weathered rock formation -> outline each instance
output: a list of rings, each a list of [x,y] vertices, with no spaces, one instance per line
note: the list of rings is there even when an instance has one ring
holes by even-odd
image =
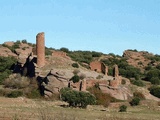
[[[16,57],[17,57],[17,55],[11,51],[11,50],[6,47],[0,46],[0,56],[7,57],[11,56]]]
[[[64,74],[59,71],[58,72],[53,70],[51,70],[46,77],[43,77],[45,78],[39,76],[38,75],[37,80],[39,84],[39,87],[41,91],[41,93],[43,96],[50,97],[54,94],[58,94],[61,88],[69,86],[68,85],[68,80],[65,76],[65,74]]]
[[[37,60],[37,64],[39,67],[43,67],[45,64],[45,37],[44,32],[40,32],[42,33],[38,33],[36,37],[36,46]]]

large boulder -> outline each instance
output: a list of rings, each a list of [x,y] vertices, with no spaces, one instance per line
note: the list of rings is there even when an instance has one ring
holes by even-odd
[[[0,46],[0,56],[7,57],[12,56],[13,57],[17,57],[17,55],[10,50],[10,49],[6,47]]]

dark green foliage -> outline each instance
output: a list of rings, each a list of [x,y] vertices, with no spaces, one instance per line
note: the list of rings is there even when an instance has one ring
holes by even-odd
[[[50,48],[45,47],[45,55],[52,55],[52,52]]]
[[[16,59],[12,57],[1,57],[0,55],[0,84],[2,84],[5,79],[11,74],[11,70],[10,69],[12,65],[16,62]]]
[[[69,103],[69,106],[76,107],[86,108],[88,106],[86,105],[93,104],[95,103],[95,97],[91,94],[87,92],[76,91],[69,88],[62,88],[60,91],[61,95],[61,99],[64,101]]]
[[[18,91],[11,91],[11,93],[7,94],[6,97],[12,98],[16,98],[23,95],[23,92],[21,91],[16,90]]]
[[[92,57],[100,57],[103,53],[92,51]]]
[[[158,85],[160,84],[160,70],[156,68],[152,68],[152,69],[148,71],[146,75],[145,80],[149,81],[153,84]]]
[[[157,55],[157,54],[153,56],[146,56],[146,58],[150,59],[152,62],[153,63],[156,61],[160,61],[160,55]]]
[[[153,87],[149,88],[151,94],[159,98],[160,98],[160,86],[151,86]]]
[[[79,68],[79,65],[77,63],[73,63],[72,66],[72,67],[77,68]]]
[[[142,80],[131,80],[131,83],[138,86],[142,87],[145,86],[145,85]]]
[[[89,64],[93,59],[95,57],[99,57],[103,54],[98,52],[92,51],[93,52],[89,51],[74,51],[72,52],[71,50],[70,53],[69,51],[67,55],[73,59],[71,60],[73,60],[80,63],[80,64],[85,63]]]
[[[136,49],[132,50],[133,49],[128,49],[128,51],[138,52]]]
[[[126,112],[127,110],[127,106],[125,105],[121,105],[119,108],[119,112]]]
[[[109,65],[109,70],[108,74],[111,75],[112,75],[113,71],[112,73],[113,69],[112,66],[116,64],[118,65],[119,69],[119,74],[123,76],[124,77],[128,78],[132,78],[139,79],[140,75],[141,77],[141,73],[140,69],[136,68],[132,66],[127,63],[126,59],[120,57],[116,57],[115,55],[115,57],[106,59],[103,59],[102,62],[106,64],[108,67]]]
[[[21,43],[26,43],[27,45],[27,40],[25,39],[21,41],[23,42]]]
[[[60,48],[61,51],[68,53],[69,51],[69,49],[64,47]]]
[[[156,77],[152,77],[150,80],[151,83],[155,85],[160,85],[160,78]]]
[[[75,74],[70,80],[71,81],[73,81],[73,83],[79,82],[80,78],[79,76]]]
[[[135,106],[139,105],[141,99],[138,97],[134,97],[130,103],[131,106]]]

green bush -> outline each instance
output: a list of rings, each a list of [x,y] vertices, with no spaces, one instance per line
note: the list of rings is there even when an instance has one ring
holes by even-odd
[[[127,106],[125,105],[123,105],[119,107],[119,112],[126,112],[127,110]]]
[[[89,105],[94,104],[96,99],[95,98],[93,95],[87,92],[81,92],[83,91],[78,92],[80,91],[75,91],[69,88],[63,88],[60,90],[61,98],[62,100],[69,103],[69,106],[76,107],[86,108],[88,104]]]
[[[160,98],[160,86],[153,86],[149,88],[151,94],[159,98]]]
[[[80,78],[78,75],[74,75],[70,80],[71,81],[73,81],[73,83],[79,82]]]
[[[149,81],[153,84],[158,85],[160,84],[160,70],[156,68],[152,68],[152,69],[148,71],[146,75],[145,80]]]
[[[26,43],[27,45],[27,40],[25,39],[21,41],[23,42],[21,43]]]
[[[135,106],[139,105],[140,101],[140,98],[138,97],[134,97],[130,103],[131,106]]]
[[[10,69],[11,69],[11,67],[16,61],[17,60],[13,57],[1,57],[0,55],[0,84],[2,84],[4,80],[8,77],[10,77],[8,76],[12,73]]]
[[[160,85],[160,78],[156,77],[152,77],[150,80],[151,83],[155,85]]]
[[[5,96],[11,98],[15,98],[19,97],[23,95],[23,92],[21,91],[11,91],[12,92],[8,94]]]
[[[131,83],[138,86],[142,87],[145,86],[145,85],[142,80],[131,80]]]
[[[73,63],[72,66],[72,67],[77,68],[79,68],[79,65],[77,63]]]
[[[69,49],[64,47],[60,48],[61,51],[68,53],[69,51]]]
[[[50,48],[45,47],[45,55],[52,55],[52,52]]]
[[[108,74],[111,75],[113,74],[113,70],[112,66],[116,64],[118,65],[119,69],[119,74],[122,75],[122,76],[130,79],[131,78],[136,78],[134,79],[138,80],[142,74],[140,70],[141,69],[139,69],[128,64],[126,59],[121,57],[120,57],[115,56],[107,59],[105,59],[100,60],[106,65],[110,67],[109,68]]]

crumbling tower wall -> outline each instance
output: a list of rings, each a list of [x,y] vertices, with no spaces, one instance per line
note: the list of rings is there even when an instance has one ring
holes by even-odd
[[[37,63],[38,67],[43,67],[45,64],[45,36],[44,32],[40,32],[42,33],[38,33],[36,37],[36,49],[37,59]]]

